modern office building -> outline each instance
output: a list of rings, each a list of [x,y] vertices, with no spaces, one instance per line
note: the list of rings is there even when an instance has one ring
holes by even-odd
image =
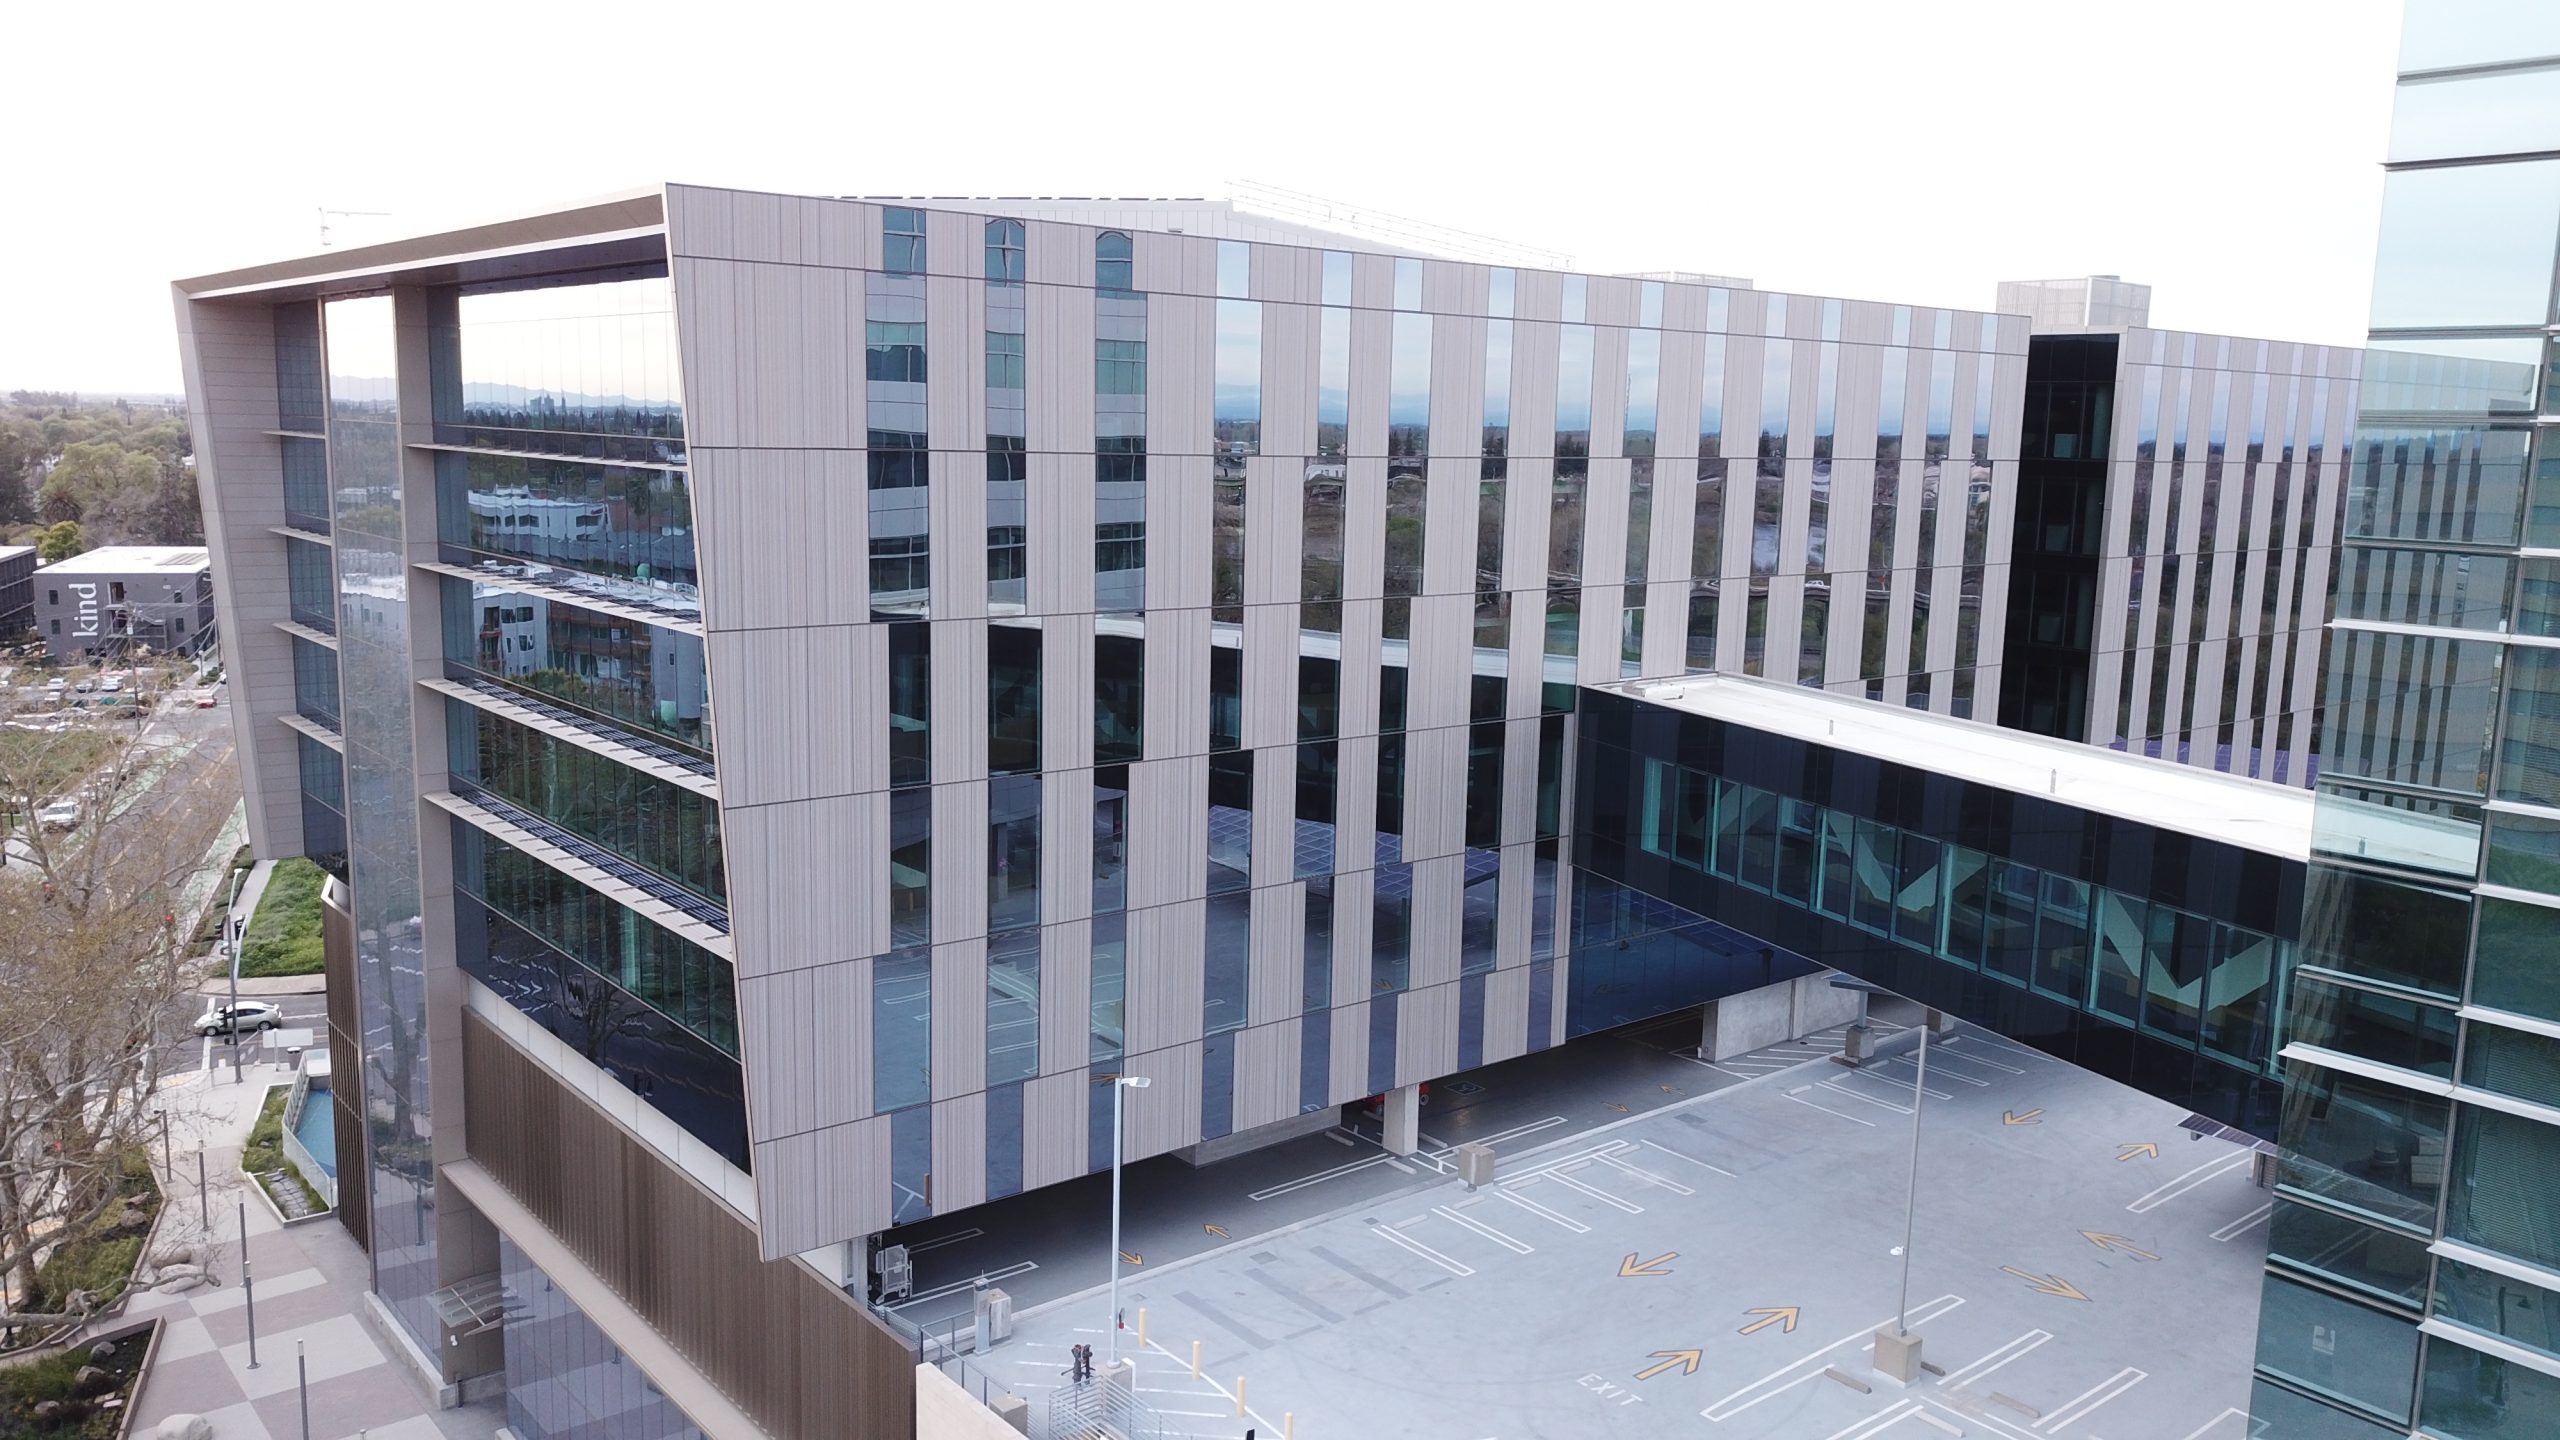
[[[321,855],[351,884],[344,1075],[363,1085],[348,1222],[369,1238],[385,1320],[447,1384],[501,1375],[528,1440],[574,1355],[626,1355],[693,1424],[725,1404],[768,1434],[842,1434],[908,1400],[902,1349],[847,1297],[875,1231],[1107,1166],[1109,1073],[1136,1071],[1128,1155],[1238,1143],[1382,1091],[1406,1117],[1420,1082],[1560,1042],[1570,1031],[1574,714],[1581,685],[1716,670],[1952,715],[1995,713],[2026,323],[2016,317],[1437,260],[1210,204],[1132,218],[1109,207],[834,201],[679,187],[520,221],[181,282],[178,303],[256,847]],[[542,1326],[492,1327],[489,1307],[540,1273]],[[765,1347],[874,1357],[786,1374]],[[599,1209],[592,1165],[657,1198]]]
[[[37,569],[32,578],[33,615],[37,630],[56,662],[115,657],[143,648],[156,652],[193,651],[210,640],[215,616],[215,600],[209,551],[203,547],[113,546],[87,551]]]
[[[34,546],[0,546],[0,637],[15,638],[34,628],[33,605],[34,601],[33,578],[39,554]]]
[[[2560,208],[2560,10],[2521,0],[2411,5],[2403,36],[2360,405],[2351,450],[2311,866],[2287,1048],[2280,1176],[2260,1326],[2254,1418],[2274,1437],[2548,1437],[2560,1431],[2560,1003],[2560,557],[2560,456],[2550,451],[2555,402],[2547,383]]]
[[[2356,408],[2360,351],[2145,328],[2132,323],[2073,322],[2031,339],[2005,641],[2002,724],[2261,779],[2307,787],[2316,770],[2322,626],[2330,614],[2335,537],[2345,498],[2346,437]],[[2388,577],[2354,572],[2348,585],[2389,584]],[[2122,282],[2094,276],[2091,294]]]

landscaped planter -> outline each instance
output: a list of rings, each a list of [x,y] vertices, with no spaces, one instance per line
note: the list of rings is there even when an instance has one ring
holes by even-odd
[[[0,1362],[0,1440],[125,1440],[130,1435],[135,1400],[158,1347],[161,1327],[157,1316],[72,1345],[29,1350]]]

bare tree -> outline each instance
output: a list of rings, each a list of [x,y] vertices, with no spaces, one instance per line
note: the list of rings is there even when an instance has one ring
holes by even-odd
[[[230,811],[218,792],[230,779],[229,767],[199,767],[191,780],[169,751],[144,742],[148,701],[129,716],[73,715],[48,699],[32,705],[0,696],[0,808],[16,826],[0,876],[0,964],[0,1272],[20,1298],[36,1293],[37,1264],[49,1247],[78,1238],[123,1205],[121,1182],[129,1159],[143,1151],[171,1013],[198,981],[191,932],[201,897],[187,893]],[[40,1324],[77,1317],[85,1297],[63,1296],[58,1313],[0,1312],[0,1325]],[[166,693],[185,667],[144,664],[133,677],[153,700]]]

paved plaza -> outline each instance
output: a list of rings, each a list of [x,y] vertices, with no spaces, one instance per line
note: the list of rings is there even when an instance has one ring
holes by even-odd
[[[1906,1389],[1871,1373],[1870,1335],[1896,1315],[1916,1035],[1902,1035],[1886,1057],[1853,1071],[1804,1046],[1719,1066],[1725,1087],[1529,1152],[1504,1149],[1497,1183],[1471,1193],[1451,1177],[1362,1197],[1321,1216],[1183,1261],[1132,1270],[1121,1287],[1142,1392],[1173,1439],[1289,1434],[1299,1440],[1673,1436],[1712,1440],[2242,1440],[2269,1195],[2250,1184],[2247,1151],[2180,1130],[2181,1111],[2048,1057],[1972,1029],[1931,1047],[1909,1314],[1934,1373]],[[1101,1343],[1106,1301],[1090,1291],[1024,1314],[1014,1340],[971,1362],[1041,1403],[1076,1341]]]

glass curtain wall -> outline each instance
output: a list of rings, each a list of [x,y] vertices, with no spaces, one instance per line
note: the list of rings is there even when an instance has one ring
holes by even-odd
[[[2560,1356],[2542,1313],[2559,1289],[2560,1051],[2549,972],[2560,919],[2560,654],[2534,610],[2531,551],[2560,543],[2560,468],[2550,350],[2560,212],[2560,31],[2548,6],[2521,0],[2409,7],[2379,235],[2364,386],[2352,449],[2315,816],[2315,855],[2288,1070],[2279,1206],[2296,1217],[2273,1236],[2257,1359],[2260,1419],[2284,1419],[2288,1433],[2423,1433],[2458,1440],[2549,1434],[2560,1392]]]

